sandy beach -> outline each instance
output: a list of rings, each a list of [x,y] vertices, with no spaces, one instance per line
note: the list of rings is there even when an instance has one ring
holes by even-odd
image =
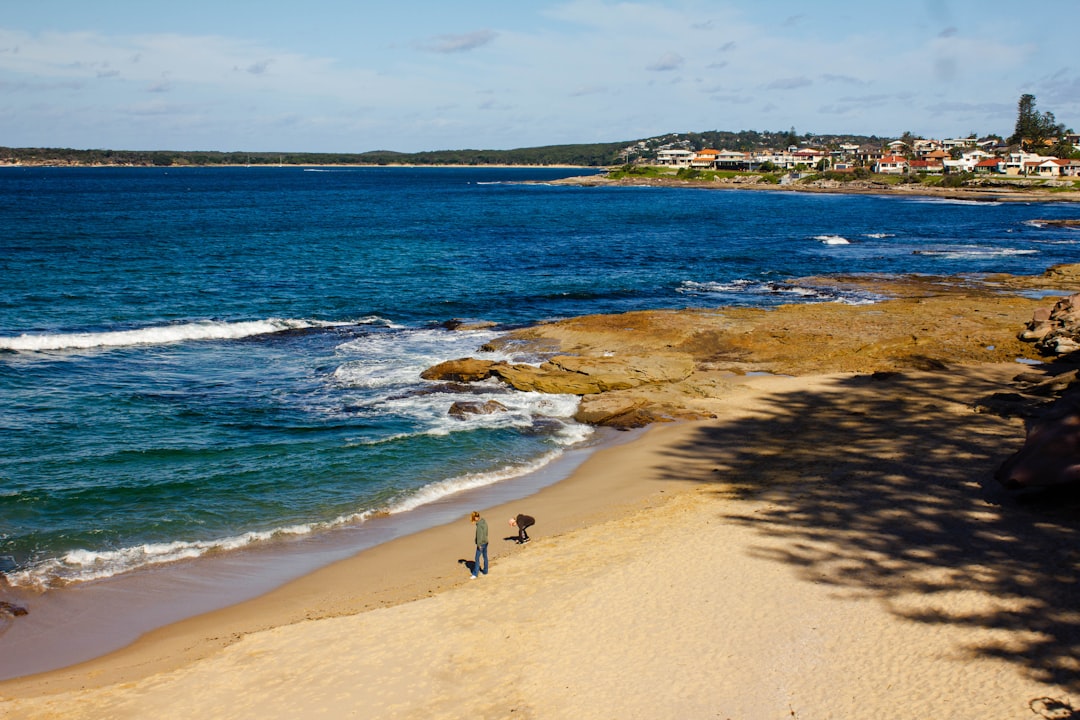
[[[472,527],[466,518],[367,551],[255,600],[151,633],[127,649],[81,666],[0,684],[0,714],[13,718],[342,718],[986,718],[1075,717],[1080,701],[1080,630],[1076,512],[1058,498],[1014,498],[996,485],[992,472],[1022,441],[1022,421],[973,411],[975,401],[1006,388],[1020,365],[1002,363],[883,375],[747,376],[715,403],[713,420],[655,425],[629,443],[595,453],[568,479],[510,506],[481,509],[492,525],[492,572],[472,582],[460,560],[472,557]],[[537,516],[532,543],[518,547],[505,520],[518,511]]]

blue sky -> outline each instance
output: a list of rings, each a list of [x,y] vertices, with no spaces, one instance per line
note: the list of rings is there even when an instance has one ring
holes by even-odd
[[[1044,0],[1029,8],[998,0],[916,0],[905,2],[641,0],[503,0],[246,2],[190,0],[183,2],[35,0],[8,4],[0,15],[0,146],[248,151],[360,152],[370,150],[501,149],[553,144],[630,140],[671,132],[742,129],[897,136],[906,131],[929,137],[1013,132],[1019,95],[1034,93],[1038,107],[1074,129],[1080,126],[1080,58],[1070,40],[1080,9],[1076,0]]]

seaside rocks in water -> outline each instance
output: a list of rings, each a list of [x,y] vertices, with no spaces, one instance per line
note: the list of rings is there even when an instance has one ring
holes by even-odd
[[[496,362],[471,358],[463,358],[443,362],[426,370],[421,373],[421,378],[427,380],[458,382],[473,382],[486,379],[492,376],[492,369]]]
[[[1044,354],[1061,356],[1080,349],[1080,294],[1075,294],[1061,299],[1050,309],[1040,308],[1035,311],[1032,319],[1018,337],[1022,340],[1035,343],[1036,347]]]
[[[445,329],[451,330],[466,331],[486,329],[498,326],[495,322],[489,321],[470,321],[456,318],[444,322],[442,325]]]
[[[489,400],[485,402],[473,401],[458,401],[453,403],[448,412],[449,415],[462,419],[469,415],[485,415],[508,411],[507,407],[495,400]]]

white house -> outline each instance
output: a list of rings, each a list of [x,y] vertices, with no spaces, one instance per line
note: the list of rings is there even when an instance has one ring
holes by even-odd
[[[677,167],[689,167],[691,161],[695,155],[693,151],[682,149],[666,149],[657,151],[657,165]]]
[[[895,155],[886,155],[879,159],[875,164],[873,170],[875,173],[886,174],[905,174],[908,170],[908,161],[903,156]]]
[[[1043,162],[1045,158],[1036,154],[1019,151],[1017,152],[1009,152],[1005,159],[1004,170],[1006,174],[1017,176],[1026,175],[1033,169]]]

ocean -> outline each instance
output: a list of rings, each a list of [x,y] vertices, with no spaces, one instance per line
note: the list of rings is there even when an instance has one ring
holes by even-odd
[[[1077,216],[1075,206],[684,188],[580,187],[549,184],[551,180],[593,171],[543,168],[282,168],[0,168],[0,585],[0,597],[41,597],[158,568],[218,558],[250,548],[296,550],[297,539],[329,544],[375,521],[389,534],[437,520],[423,511],[467,492],[529,493],[542,473],[607,437],[573,421],[577,398],[512,392],[494,382],[466,388],[422,381],[420,371],[442,360],[468,356],[536,362],[527,352],[481,353],[480,346],[510,328],[569,316],[647,309],[815,302],[873,303],[881,298],[788,281],[837,273],[1036,274],[1055,264],[1080,262],[1078,231],[1039,225],[1038,220]],[[451,403],[497,398],[510,412],[460,420],[447,414]],[[452,319],[496,323],[482,330],[449,330]]]

